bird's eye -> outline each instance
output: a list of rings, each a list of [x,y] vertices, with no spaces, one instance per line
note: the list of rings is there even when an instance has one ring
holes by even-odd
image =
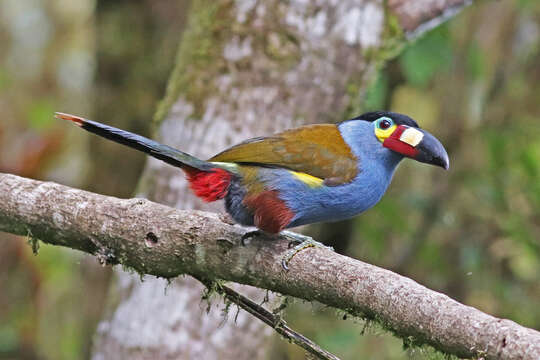
[[[377,125],[379,129],[384,130],[388,129],[389,128],[393,125],[393,120],[387,117],[383,117],[378,120],[378,124]]]

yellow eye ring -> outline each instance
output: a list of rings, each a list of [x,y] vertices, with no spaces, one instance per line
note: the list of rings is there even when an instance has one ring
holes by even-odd
[[[384,140],[390,136],[394,131],[396,129],[396,125],[392,119],[388,117],[381,117],[374,122],[374,130],[375,134],[379,141],[384,142]]]

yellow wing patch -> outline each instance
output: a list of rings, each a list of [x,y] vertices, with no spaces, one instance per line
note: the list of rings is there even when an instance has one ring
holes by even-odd
[[[290,171],[290,172],[294,177],[303,182],[310,187],[313,188],[322,186],[324,182],[324,180],[320,178],[304,173],[300,172]]]

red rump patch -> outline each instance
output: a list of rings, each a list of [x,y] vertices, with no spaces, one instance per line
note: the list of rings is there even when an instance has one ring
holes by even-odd
[[[247,196],[244,200],[244,204],[254,212],[254,225],[258,228],[268,233],[276,234],[283,230],[291,221],[295,214],[286,206],[285,202],[278,197],[278,192],[274,190],[266,191],[254,196]]]
[[[231,179],[231,174],[224,169],[216,168],[206,171],[204,171],[192,168],[183,168],[187,176],[191,188],[197,197],[198,196],[207,202],[211,202],[222,199],[226,196]]]
[[[400,125],[396,129],[391,136],[385,139],[383,143],[383,146],[399,153],[403,155],[411,158],[415,158],[419,151],[412,146],[400,140],[400,137],[405,130],[407,130],[405,126]]]

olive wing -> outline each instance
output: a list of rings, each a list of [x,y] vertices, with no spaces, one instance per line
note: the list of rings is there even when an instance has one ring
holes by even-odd
[[[229,148],[208,160],[214,162],[230,162],[234,163],[286,168],[296,172],[304,173],[324,180],[325,185],[333,186],[351,182],[358,173],[358,162],[347,143],[343,139],[336,125],[330,124],[310,125],[285,131],[269,137],[253,138]]]

